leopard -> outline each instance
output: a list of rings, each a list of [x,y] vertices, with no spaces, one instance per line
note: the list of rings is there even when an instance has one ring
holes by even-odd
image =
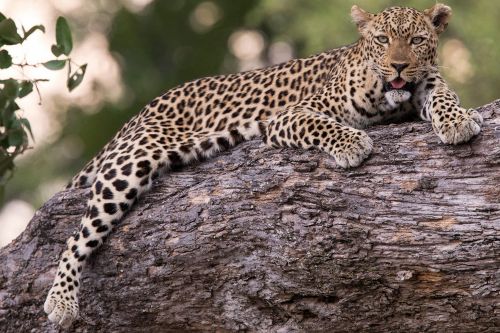
[[[104,241],[142,194],[150,188],[154,179],[164,172],[213,155],[259,135],[269,147],[291,147],[301,149],[317,149],[332,156],[340,170],[360,166],[369,156],[373,148],[373,141],[363,129],[371,125],[391,122],[411,114],[431,123],[433,130],[442,143],[454,145],[467,142],[480,133],[482,117],[476,110],[461,107],[457,94],[448,86],[440,72],[437,59],[438,38],[447,26],[452,14],[451,7],[438,3],[423,11],[406,7],[390,7],[378,13],[371,13],[354,4],[351,9],[351,18],[359,33],[359,39],[352,44],[304,58],[295,59],[265,68],[232,74],[201,78],[175,87],[154,99],[135,116],[131,118],[111,140],[69,183],[68,188],[90,187],[89,197],[79,228],[67,241],[67,247],[61,255],[54,281],[44,304],[44,309],[50,321],[64,328],[70,327],[79,313],[78,299],[83,269],[89,257]]]

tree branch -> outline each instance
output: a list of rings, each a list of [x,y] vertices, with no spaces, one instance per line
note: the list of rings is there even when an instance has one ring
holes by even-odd
[[[78,332],[177,332],[181,331],[340,332],[424,332],[494,332],[500,325],[500,202],[500,100],[479,109],[486,120],[482,133],[468,144],[449,146],[441,144],[429,124],[423,122],[374,127],[368,130],[375,143],[374,153],[361,167],[345,171],[337,168],[332,158],[321,152],[268,148],[258,141],[245,143],[213,159],[161,177],[128,215],[89,264],[84,275],[80,305],[81,317],[72,328]],[[88,190],[74,190],[58,193],[38,211],[24,233],[8,246],[0,250],[0,332],[46,332],[57,331],[46,319],[42,306],[56,270],[57,261],[67,238],[76,229],[83,211]]]

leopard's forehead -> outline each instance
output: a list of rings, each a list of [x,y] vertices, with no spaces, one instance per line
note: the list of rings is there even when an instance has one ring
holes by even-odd
[[[376,31],[388,33],[394,36],[407,37],[418,32],[430,31],[430,27],[426,19],[425,14],[415,9],[406,7],[390,7],[375,15],[372,26]]]

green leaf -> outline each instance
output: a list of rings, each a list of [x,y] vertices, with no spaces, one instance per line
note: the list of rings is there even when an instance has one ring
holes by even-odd
[[[28,120],[29,119],[24,118],[20,118],[20,121],[23,126],[27,129],[29,134],[33,141],[34,141],[34,136],[32,132],[31,126]]]
[[[4,85],[2,90],[2,94],[6,96],[8,98],[12,100],[13,100],[18,97],[19,89],[19,85],[17,81],[13,79],[7,79],[9,80],[5,80]]]
[[[68,23],[64,17],[60,16],[57,20],[56,25],[56,42],[59,49],[63,54],[68,55],[71,51],[73,47],[71,32]]]
[[[58,70],[63,69],[66,63],[66,60],[53,60],[43,63],[43,66],[51,70]]]
[[[54,55],[55,56],[57,57],[63,54],[63,52],[59,47],[58,45],[52,45],[51,47],[51,51]]]
[[[4,44],[10,45],[22,43],[22,39],[21,36],[17,33],[17,29],[15,24],[13,20],[11,19],[5,19],[1,21],[0,22],[0,38]]]
[[[12,64],[12,58],[9,53],[5,50],[0,50],[0,69],[2,69],[9,68]]]
[[[20,129],[16,129],[9,132],[8,138],[8,142],[10,146],[18,147],[24,145],[26,142],[27,137],[26,136],[25,132],[24,132],[21,127]]]
[[[5,150],[9,148],[8,137],[5,137],[1,139],[0,144],[1,147],[5,149],[1,149],[0,151],[3,150]],[[1,164],[4,161],[0,161]]]
[[[5,95],[4,97],[3,93],[4,92],[0,93],[0,115],[7,106],[9,102],[9,100]],[[3,123],[1,123],[0,126],[3,126]],[[1,121],[1,116],[0,119]]]
[[[0,22],[6,19],[6,18],[0,11]],[[4,44],[4,43],[1,39],[0,37],[0,46],[1,48]]]
[[[25,97],[33,91],[33,83],[30,81],[24,81],[20,84],[19,97],[21,98]]]
[[[16,119],[15,114],[15,110],[19,110],[19,106],[14,102],[10,101],[9,102],[3,110],[2,115],[2,123],[7,129],[12,127]]]
[[[45,27],[42,25],[38,25],[31,27],[29,30],[24,32],[23,41],[27,39],[31,34],[38,30],[43,31],[41,32],[45,33]]]
[[[8,127],[9,127],[10,130],[17,130],[22,129],[22,125],[18,117],[13,117]]]
[[[86,70],[87,64],[85,64],[81,66],[75,72],[68,77],[67,84],[68,90],[71,91],[77,87],[82,81]]]

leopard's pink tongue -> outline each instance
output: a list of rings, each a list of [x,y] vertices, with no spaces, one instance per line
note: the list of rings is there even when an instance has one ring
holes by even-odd
[[[398,78],[390,82],[391,85],[393,89],[401,89],[406,83],[406,81],[400,78]]]

